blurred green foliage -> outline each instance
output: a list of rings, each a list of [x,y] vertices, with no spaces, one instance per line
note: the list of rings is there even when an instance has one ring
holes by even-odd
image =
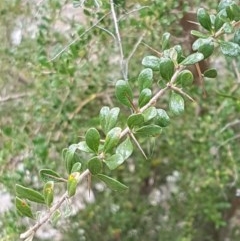
[[[5,0],[0,3],[1,20],[0,29],[0,56],[0,171],[2,190],[8,192],[13,197],[15,192],[14,187],[16,183],[32,186],[36,189],[41,189],[38,172],[42,168],[51,168],[65,174],[61,155],[62,149],[73,143],[79,142],[89,127],[99,127],[98,113],[103,105],[119,106],[114,95],[114,85],[121,77],[118,49],[110,32],[115,32],[109,11],[109,6],[105,1],[99,9],[94,6],[94,1],[88,1],[85,9],[80,8],[72,9],[72,1],[49,0],[32,2],[32,1]],[[129,161],[110,174],[129,186],[129,191],[119,194],[106,189],[102,191],[97,185],[97,181],[93,180],[92,187],[96,200],[75,215],[65,219],[64,225],[56,224],[57,230],[62,236],[62,240],[141,240],[218,241],[228,237],[233,241],[239,239],[239,229],[236,225],[235,214],[230,217],[231,204],[236,202],[235,192],[239,185],[239,160],[240,128],[239,113],[240,109],[239,72],[239,58],[224,58],[217,54],[211,58],[211,65],[215,65],[218,71],[218,78],[205,81],[207,96],[204,98],[202,86],[192,86],[187,89],[197,103],[187,102],[184,114],[171,119],[171,125],[156,139],[140,142],[149,159],[145,160],[136,149]],[[185,40],[178,20],[183,16],[183,10],[192,9],[186,1],[180,8],[180,1],[129,1],[115,1],[124,52],[126,59],[139,39],[144,34],[143,40],[129,62],[129,81],[134,85],[141,70],[141,61],[143,57],[159,51],[162,34],[167,31],[174,35],[173,41],[182,44]],[[17,240],[19,233],[27,228],[30,223],[21,223],[13,208],[0,216],[0,238],[4,241]],[[168,95],[161,100],[159,107],[168,109]],[[13,34],[20,34],[20,43],[14,43]],[[204,5],[215,8],[218,3],[208,3]],[[201,1],[194,1],[194,6],[198,6]],[[124,123],[124,111],[120,117]],[[98,22],[97,27],[91,27]]]

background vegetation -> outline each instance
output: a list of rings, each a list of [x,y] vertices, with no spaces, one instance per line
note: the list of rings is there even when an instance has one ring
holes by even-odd
[[[204,95],[203,86],[195,85],[187,89],[197,103],[187,103],[185,113],[179,117],[171,117],[171,125],[156,139],[143,140],[141,144],[149,159],[144,159],[139,151],[135,150],[129,161],[110,174],[129,186],[129,191],[120,194],[106,189],[97,182],[93,180],[90,196],[85,185],[73,201],[77,205],[65,205],[62,219],[52,228],[48,228],[46,238],[41,232],[35,240],[157,240],[202,241],[239,240],[240,232],[239,226],[238,199],[235,194],[239,186],[239,165],[240,123],[239,58],[225,58],[217,52],[211,59],[210,65],[217,67],[218,75],[217,79],[206,79],[204,86],[208,95]],[[51,168],[63,173],[64,167],[61,155],[63,148],[80,141],[89,127],[99,126],[98,113],[103,105],[120,106],[115,97],[114,86],[117,80],[122,78],[119,51],[113,36],[114,28],[107,1],[98,7],[95,1],[85,1],[85,7],[74,8],[82,1],[67,1],[51,0],[37,1],[1,0],[0,5],[1,18],[0,29],[1,33],[0,38],[0,157],[1,195],[8,193],[14,199],[16,183],[41,189],[39,174],[40,168]],[[145,55],[154,55],[159,51],[162,34],[167,31],[173,35],[171,39],[173,43],[184,44],[188,41],[180,21],[186,11],[196,11],[196,5],[210,9],[216,7],[219,2],[207,1],[203,4],[198,1],[191,2],[183,1],[137,1],[115,0],[125,59],[132,53],[128,66],[129,80],[134,87],[138,75],[142,69],[141,62]],[[20,233],[30,225],[29,221],[23,221],[17,215],[13,206],[6,211],[0,214],[0,239],[4,241],[17,240]],[[168,95],[161,100],[161,107],[168,109]],[[135,44],[139,42],[137,50],[133,52]],[[124,122],[124,111],[120,115]]]

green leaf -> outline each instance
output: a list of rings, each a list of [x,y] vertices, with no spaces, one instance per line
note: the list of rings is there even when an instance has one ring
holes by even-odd
[[[77,150],[88,153],[92,153],[93,152],[88,146],[86,142],[87,141],[82,141],[78,143],[76,147],[77,147]]]
[[[153,73],[152,69],[148,68],[147,68],[143,70],[142,70],[138,77],[138,83],[140,90],[141,91],[146,88],[150,88],[152,87],[153,77]]]
[[[196,64],[197,63],[204,59],[204,55],[201,53],[194,53],[190,55],[185,58],[180,64],[185,66],[190,65]]]
[[[166,111],[162,109],[157,109],[157,111],[156,124],[160,126],[161,127],[165,127],[169,125],[170,123],[170,119]]]
[[[91,150],[92,150],[96,153],[98,153],[99,143],[100,145],[100,135],[96,128],[90,128],[86,133],[85,137],[86,143]]]
[[[29,205],[26,201],[21,199],[18,197],[16,197],[15,202],[16,209],[18,213],[22,216],[28,217],[34,219],[34,218],[33,214]]]
[[[184,111],[184,100],[181,95],[178,94],[174,92],[172,92],[170,99],[169,106],[170,110],[173,114],[178,115],[182,114]]]
[[[162,128],[160,126],[151,124],[151,125],[144,126],[138,129],[137,129],[135,133],[138,135],[145,137],[156,136],[160,135],[162,131]]]
[[[235,4],[232,4],[226,7],[226,10],[228,18],[232,21],[234,20],[235,21],[239,21],[240,19],[240,8],[237,4],[233,3]]]
[[[198,39],[193,43],[192,48],[195,51],[199,50],[197,51],[201,53],[204,55],[204,58],[208,58],[213,52],[214,48],[213,40],[212,38],[202,39],[204,38],[200,38]]]
[[[72,168],[71,173],[76,172],[80,172],[81,170],[82,164],[79,162],[78,162],[74,164]]]
[[[152,56],[148,56],[144,57],[142,61],[142,65],[147,68],[151,68],[152,70],[157,71],[159,70],[160,59],[158,57]]]
[[[170,46],[169,40],[170,38],[170,33],[167,32],[163,34],[162,39],[162,50],[165,50],[169,48]]]
[[[121,128],[117,127],[114,128],[108,132],[106,137],[104,145],[103,150],[105,153],[110,152],[111,152],[114,147],[116,147],[120,139],[121,135]]]
[[[169,58],[161,58],[160,61],[160,73],[163,79],[169,81],[170,81],[174,73],[174,69],[175,69],[173,61]]]
[[[232,57],[236,57],[236,56],[240,55],[240,46],[237,44],[232,42],[228,42],[222,41],[220,43],[221,50],[224,55]]]
[[[60,219],[62,214],[61,213],[59,210],[56,210],[50,218],[50,221],[52,225],[56,225],[57,223]]]
[[[226,22],[225,24],[224,22],[223,28],[224,32],[229,34],[234,32],[234,28],[231,23]]]
[[[217,31],[223,26],[224,22],[221,17],[221,13],[218,13],[216,16],[214,24],[214,30]]]
[[[47,181],[49,182],[45,183],[43,190],[43,194],[45,202],[46,203],[48,207],[50,207],[53,201],[54,195],[53,193],[54,183],[53,181]]]
[[[57,173],[54,171],[50,169],[42,169],[39,171],[40,177],[41,178],[43,182],[53,181],[54,182],[63,182],[63,178]]]
[[[217,8],[218,12],[225,9],[229,6],[233,4],[235,2],[232,0],[221,0]]]
[[[101,172],[102,170],[102,162],[98,157],[95,157],[91,158],[88,162],[88,168],[92,175],[95,175]]]
[[[16,184],[16,195],[21,198],[28,199],[30,201],[38,203],[45,203],[44,198],[42,194],[32,189],[28,188],[25,187],[18,184]]]
[[[118,154],[114,154],[105,161],[106,164],[110,170],[114,170],[115,169],[119,166],[124,162],[124,159],[122,155]]]
[[[128,189],[129,188],[120,182],[108,176],[102,174],[98,174],[97,177],[102,181],[111,189],[114,191],[124,191]]]
[[[191,34],[194,36],[198,37],[199,38],[207,38],[210,36],[208,35],[195,30],[191,30]]]
[[[143,89],[140,94],[139,96],[138,103],[138,104],[140,108],[147,104],[150,100],[152,96],[152,91],[149,89]]]
[[[149,107],[148,109],[144,110],[142,114],[143,114],[144,118],[145,123],[146,122],[152,119],[157,115],[157,111],[155,107],[151,106],[153,107]]]
[[[144,121],[144,116],[140,113],[138,114],[133,114],[129,116],[127,120],[127,124],[130,129],[133,129],[134,127],[143,125]]]
[[[184,87],[192,85],[194,77],[193,76],[192,72],[188,70],[185,70],[181,71],[177,77],[176,83],[179,84],[180,84]]]
[[[105,106],[101,109],[99,117],[100,119],[100,124],[105,134],[109,131],[114,127],[115,127],[118,119],[118,117],[120,110],[118,107],[115,107],[110,110],[110,108]]]
[[[120,154],[123,158],[124,160],[128,159],[131,155],[133,151],[133,146],[129,137],[128,137],[117,147],[116,152],[116,154]]]
[[[80,162],[80,158],[78,154],[77,155],[76,150],[81,148],[81,144],[79,143],[77,144],[73,144],[68,147],[69,148],[64,149],[63,154],[65,165],[67,171],[70,175],[73,166],[76,162]]]
[[[237,44],[240,45],[240,29],[237,29],[239,30],[235,30],[237,31],[235,32],[233,41]]]
[[[207,13],[205,9],[201,8],[199,10],[198,8],[197,14],[197,18],[201,26],[205,28],[206,30],[211,31],[212,28],[211,21],[209,14]]]
[[[75,195],[77,186],[79,180],[80,174],[79,172],[73,172],[75,173],[71,173],[68,178],[67,184],[67,188],[68,196],[71,197]]]
[[[203,73],[204,77],[211,78],[216,78],[217,77],[217,73],[216,69],[209,69],[207,70]]]
[[[120,81],[117,81],[115,89],[116,96],[120,103],[127,106],[131,108],[132,106],[133,94],[131,89],[128,83],[129,82],[127,82],[123,80],[118,80]]]

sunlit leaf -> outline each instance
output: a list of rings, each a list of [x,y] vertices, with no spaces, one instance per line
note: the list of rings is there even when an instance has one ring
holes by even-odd
[[[124,162],[124,159],[122,155],[120,154],[115,154],[111,156],[112,157],[107,158],[105,162],[109,169],[112,170],[116,169],[119,166]]]
[[[150,100],[152,96],[152,91],[149,89],[143,89],[140,94],[139,96],[138,103],[138,104],[140,108],[147,104]]]
[[[152,69],[148,68],[147,68],[143,70],[142,70],[138,77],[138,83],[140,90],[141,91],[146,88],[151,88],[152,86],[153,77],[153,73]]]
[[[100,135],[96,128],[90,128],[86,133],[85,137],[86,143],[90,149],[94,151],[96,154],[98,151],[98,150],[100,142]]]
[[[105,140],[104,146],[103,148],[104,152],[111,152],[114,147],[116,147],[120,139],[121,133],[121,128],[117,127],[114,128],[108,132]]]
[[[131,89],[127,81],[122,80],[118,80],[116,84],[115,89],[116,96],[120,103],[127,106],[131,108],[132,106],[133,94]]]
[[[127,121],[127,125],[128,125],[130,129],[134,128],[134,127],[143,125],[144,121],[144,116],[140,113],[138,114],[133,114],[128,117]]]
[[[50,181],[59,182],[63,182],[63,180],[61,176],[57,173],[54,171],[50,169],[41,169],[39,172],[40,176],[42,180],[42,181],[46,182]]]
[[[148,56],[144,57],[142,61],[142,65],[147,68],[151,68],[152,70],[157,71],[159,70],[160,60],[158,57],[152,56]]]
[[[128,137],[119,145],[118,146],[116,150],[116,154],[120,154],[123,158],[124,160],[128,159],[131,155],[133,151],[133,146],[129,137]]]
[[[169,107],[171,112],[176,115],[179,115],[183,113],[184,111],[184,100],[181,95],[178,94],[174,92],[173,91],[170,97]]]
[[[31,209],[29,205],[25,200],[21,199],[18,197],[16,197],[15,202],[16,209],[18,213],[22,216],[28,217],[34,219],[34,217]]]

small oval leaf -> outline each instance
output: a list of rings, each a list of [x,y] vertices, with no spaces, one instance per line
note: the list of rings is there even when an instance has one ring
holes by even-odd
[[[169,125],[170,123],[170,119],[166,111],[162,109],[157,109],[157,111],[156,124],[160,126],[161,127],[165,127]]]
[[[144,126],[136,130],[136,134],[144,137],[148,137],[152,136],[154,137],[160,135],[162,131],[162,128],[160,126],[151,124],[151,125]]]
[[[212,78],[216,78],[217,77],[217,73],[216,69],[209,69],[205,71],[203,75],[205,76],[203,77]]]
[[[139,113],[140,114],[133,114],[129,116],[127,120],[127,124],[130,129],[134,129],[132,128],[143,125],[144,121],[144,117],[143,115]]]
[[[103,149],[105,153],[110,152],[111,152],[114,147],[116,147],[120,139],[121,133],[121,128],[117,127],[114,128],[108,132],[106,137]]]
[[[152,69],[148,68],[147,68],[143,70],[142,70],[138,77],[138,83],[140,91],[141,91],[146,88],[150,88],[152,87],[153,77],[153,73]]]
[[[78,162],[74,164],[72,168],[71,173],[76,172],[80,172],[81,170],[82,164],[79,162]]]
[[[53,193],[54,183],[53,181],[47,181],[49,182],[45,183],[43,190],[43,194],[45,202],[46,203],[48,207],[50,207],[53,201],[54,195]]]
[[[122,155],[118,154],[114,154],[105,161],[106,164],[110,170],[114,170],[115,169],[119,166],[124,162],[124,157],[123,159]]]
[[[123,158],[124,160],[128,159],[131,155],[133,151],[133,146],[129,137],[128,137],[117,147],[116,152],[116,154],[120,154]]]
[[[240,55],[240,46],[238,44],[231,42],[222,41],[221,43],[220,41],[220,44],[221,50],[224,55],[232,57],[236,57],[236,56]]]
[[[115,92],[116,96],[120,103],[131,108],[132,106],[133,94],[131,89],[128,83],[129,82],[127,82],[123,80],[118,80],[115,87]]]
[[[170,110],[173,114],[178,115],[182,114],[184,111],[184,100],[181,95],[178,94],[174,92],[172,92],[170,99],[169,106]]]
[[[190,55],[185,58],[180,64],[185,66],[190,65],[196,64],[197,63],[204,59],[204,55],[201,53],[194,53]]]
[[[188,70],[184,70],[180,72],[177,78],[176,82],[177,84],[181,84],[184,87],[192,85],[194,77],[193,76],[192,72]]]
[[[149,109],[144,110],[142,114],[144,117],[144,121],[146,122],[153,119],[157,114],[157,112],[156,108],[152,106],[152,107],[147,108]]]
[[[124,191],[128,189],[129,188],[120,182],[108,176],[102,174],[98,174],[97,177],[102,181],[111,189],[114,191]]]
[[[205,9],[201,8],[199,10],[198,8],[197,14],[197,18],[199,22],[202,27],[209,31],[211,31],[212,28],[210,16],[206,11]]]
[[[140,94],[139,96],[138,103],[138,104],[140,108],[147,104],[150,100],[152,96],[152,91],[149,89],[143,89]]]
[[[147,68],[151,68],[152,70],[157,71],[159,70],[160,59],[158,57],[152,56],[148,56],[144,57],[142,61],[142,65]]]
[[[100,119],[100,124],[105,134],[109,131],[114,127],[115,127],[118,119],[118,117],[120,110],[118,107],[115,107],[111,109],[110,108],[105,106],[101,109],[99,117]]]
[[[79,180],[80,174],[79,172],[73,172],[75,173],[71,173],[68,178],[67,184],[67,188],[68,196],[70,197],[74,196],[76,192],[77,186]]]
[[[28,199],[30,201],[38,203],[45,203],[44,198],[42,194],[32,189],[28,188],[27,188],[18,184],[16,184],[16,195],[20,198]]]
[[[91,158],[88,162],[88,168],[92,175],[95,175],[101,172],[102,170],[102,162],[98,157],[95,157]]]
[[[165,50],[169,48],[170,46],[170,40],[169,42],[170,38],[170,33],[167,32],[163,34],[162,39],[162,50]]]
[[[174,73],[174,69],[175,69],[173,61],[169,58],[161,58],[160,61],[160,73],[163,79],[169,81],[170,81]]]
[[[98,153],[98,150],[100,142],[100,135],[97,129],[94,128],[90,128],[86,133],[85,137],[86,143],[90,149],[94,151],[96,153]]]

